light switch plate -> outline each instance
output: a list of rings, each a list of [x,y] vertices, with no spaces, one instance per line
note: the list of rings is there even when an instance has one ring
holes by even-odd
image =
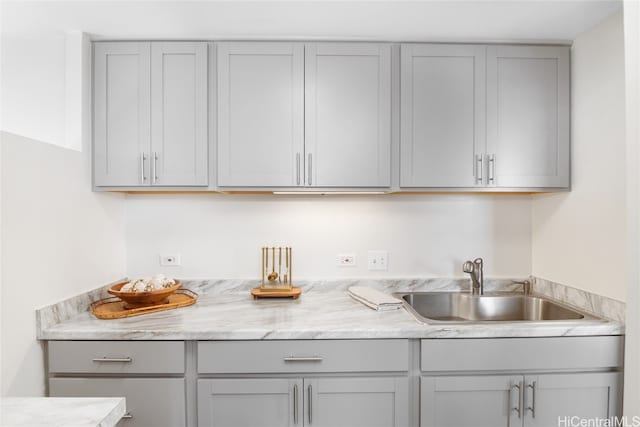
[[[368,251],[368,270],[373,270],[384,271],[388,270],[388,251]]]

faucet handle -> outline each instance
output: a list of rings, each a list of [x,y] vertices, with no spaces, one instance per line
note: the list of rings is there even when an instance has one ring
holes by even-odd
[[[516,284],[524,286],[523,287],[523,293],[525,296],[530,294],[531,292],[531,282],[528,280],[525,280],[521,281],[513,281],[512,284]]]
[[[475,269],[475,265],[474,262],[470,261],[465,261],[463,265],[463,272],[466,273],[473,273]]]

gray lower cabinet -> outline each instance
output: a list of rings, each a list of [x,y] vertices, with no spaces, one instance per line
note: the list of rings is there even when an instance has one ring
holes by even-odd
[[[325,427],[347,426],[352,427],[395,427],[408,426],[408,379],[391,377],[352,377],[324,378],[274,378],[202,379],[198,381],[198,427],[274,427],[302,425]]]
[[[620,373],[575,373],[571,374],[507,375],[441,376],[422,376],[421,381],[421,427],[497,427],[504,426],[545,427],[559,425],[558,420],[573,417],[579,417],[584,419],[607,418],[620,414],[618,397],[620,382]]]
[[[127,413],[119,425],[123,427],[180,427],[186,424],[185,343],[181,341],[48,341],[49,395],[53,397],[125,397]]]
[[[435,377],[425,376],[420,379],[421,401],[421,427],[506,427],[515,425],[518,417],[511,409],[512,405],[517,404],[518,394],[512,386],[522,381],[522,376],[498,375],[489,376],[451,376]]]
[[[499,427],[503,426],[544,427],[562,425],[557,422],[565,417],[604,418],[621,415],[621,373],[624,338],[619,336],[587,336],[583,337],[448,339],[424,339],[421,344],[420,410],[421,427]]]
[[[302,379],[268,378],[253,379],[204,379],[198,380],[197,404],[198,410],[198,427],[286,427],[301,424],[302,410]]]
[[[122,427],[180,427],[186,425],[185,391],[185,380],[181,378],[50,378],[49,383],[49,396],[54,397],[125,397],[127,412],[118,425]]]
[[[305,396],[305,425],[310,425],[324,427],[395,427],[408,426],[409,410],[408,381],[407,377],[363,377],[359,378],[317,378],[304,380]]]

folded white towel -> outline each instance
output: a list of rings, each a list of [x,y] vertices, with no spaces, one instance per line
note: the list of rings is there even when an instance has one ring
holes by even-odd
[[[394,310],[402,307],[402,301],[392,296],[372,288],[360,286],[353,286],[347,289],[348,294],[353,298],[371,308],[379,311]]]

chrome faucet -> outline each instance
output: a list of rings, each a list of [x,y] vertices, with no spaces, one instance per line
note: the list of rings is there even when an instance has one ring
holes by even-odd
[[[483,262],[482,258],[477,258],[473,261],[468,261],[464,262],[463,267],[463,272],[470,274],[471,278],[471,285],[472,295],[483,295]]]

